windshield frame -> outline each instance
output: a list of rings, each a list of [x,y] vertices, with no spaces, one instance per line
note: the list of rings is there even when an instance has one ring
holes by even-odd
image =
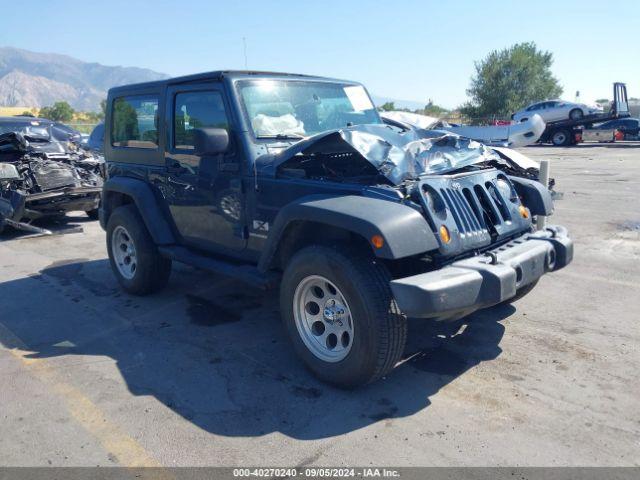
[[[307,138],[323,134],[329,131],[336,130],[339,128],[312,133],[300,138],[287,137],[277,138],[276,136],[272,137],[264,137],[257,134],[253,127],[252,122],[243,97],[241,89],[246,84],[255,83],[265,81],[292,83],[328,84],[343,87],[359,87],[363,88],[368,98],[373,106],[373,110],[380,124],[384,123],[372,98],[365,86],[357,82],[320,78],[316,77],[302,78],[290,78],[277,76],[279,77],[263,77],[239,78],[233,80],[233,87],[237,101],[239,107],[247,130],[250,134],[254,142],[265,143],[274,143],[291,142],[295,143]]]

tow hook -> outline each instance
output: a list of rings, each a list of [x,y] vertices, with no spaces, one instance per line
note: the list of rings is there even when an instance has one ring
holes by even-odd
[[[498,259],[496,253],[492,252],[486,252],[485,255],[486,256],[490,257],[490,263],[491,265],[495,265],[498,264]]]

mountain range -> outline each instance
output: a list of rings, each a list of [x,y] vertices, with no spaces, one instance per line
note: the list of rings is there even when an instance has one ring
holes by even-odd
[[[88,111],[98,111],[101,100],[105,98],[107,90],[113,86],[150,81],[166,78],[169,76],[149,69],[135,67],[107,66],[98,63],[86,62],[64,55],[52,53],[38,53],[12,47],[0,47],[0,107],[24,107],[28,108],[49,106],[58,101],[67,101],[75,110]],[[387,102],[393,102],[397,108],[424,108],[424,103],[406,100],[402,100],[372,95],[375,105],[381,105]]]
[[[96,63],[85,62],[68,56],[50,53],[38,53],[11,47],[0,47],[0,106],[9,106],[40,107],[52,105],[56,101],[66,101],[75,109],[85,111],[99,111],[100,101],[105,98],[108,89],[117,85],[150,81],[167,78],[166,74],[156,72],[148,69],[133,67],[107,66]]]

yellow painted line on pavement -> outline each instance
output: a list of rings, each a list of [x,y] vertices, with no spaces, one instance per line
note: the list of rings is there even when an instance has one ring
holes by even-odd
[[[51,388],[53,392],[63,399],[70,414],[83,428],[99,441],[105,450],[115,456],[120,465],[128,467],[158,467],[163,466],[156,460],[134,439],[117,426],[109,421],[99,407],[95,404],[78,389],[67,382],[62,374],[50,366],[45,359],[29,358],[25,356],[34,353],[18,337],[5,326],[0,323],[0,340],[11,354],[21,362],[33,376]]]

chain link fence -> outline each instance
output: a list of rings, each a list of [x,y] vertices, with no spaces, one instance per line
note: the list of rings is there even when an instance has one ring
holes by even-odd
[[[86,134],[90,134],[95,127],[98,123],[66,123],[69,127],[74,129],[82,133]]]

